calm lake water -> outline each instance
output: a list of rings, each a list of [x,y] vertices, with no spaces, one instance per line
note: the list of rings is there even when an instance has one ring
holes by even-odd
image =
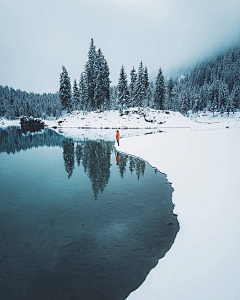
[[[45,299],[122,300],[141,285],[150,271],[171,247],[179,229],[177,218],[173,213],[172,188],[166,177],[142,160],[116,152],[113,142],[91,140],[75,141],[49,130],[33,134],[25,134],[17,127],[0,130],[0,292],[0,299],[28,299],[41,300]]]

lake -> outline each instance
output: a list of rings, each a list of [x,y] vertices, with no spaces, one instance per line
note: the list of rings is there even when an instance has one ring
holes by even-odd
[[[44,299],[122,300],[141,285],[150,271],[167,252],[171,247],[179,229],[177,217],[173,212],[172,194],[173,190],[165,175],[153,168],[145,161],[116,151],[113,142],[109,141],[70,138],[48,129],[36,133],[22,132],[17,126],[0,130],[0,256],[0,299],[32,299],[37,300]]]

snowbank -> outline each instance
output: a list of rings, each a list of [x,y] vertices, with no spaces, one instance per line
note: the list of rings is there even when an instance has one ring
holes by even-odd
[[[173,200],[180,225],[180,230],[172,247],[167,254],[150,273],[143,285],[129,296],[128,300],[162,300],[197,299],[226,300],[240,299],[240,262],[239,258],[240,248],[240,220],[239,216],[240,206],[239,196],[240,192],[239,180],[240,176],[240,161],[239,157],[240,141],[240,129],[225,129],[219,130],[198,131],[187,129],[177,129],[164,133],[121,139],[119,150],[142,158],[161,171],[166,174],[174,189]]]
[[[230,127],[240,127],[240,111],[230,115],[217,113],[213,117],[211,112],[197,114],[192,114],[188,117],[183,116],[180,112],[154,110],[149,108],[138,110],[138,108],[132,108],[124,111],[121,115],[118,111],[92,112],[75,111],[56,120],[43,120],[46,125],[50,128],[60,129],[69,128],[105,129],[149,129],[172,128],[180,127],[185,128],[205,129],[210,127],[215,129]],[[19,126],[19,120],[9,120],[2,118],[0,121],[0,127],[15,126]]]
[[[181,114],[177,112],[163,111],[159,111],[147,108],[139,111],[137,108],[131,108],[133,109],[124,110],[122,115],[117,111],[91,112],[85,113],[81,111],[75,111],[62,117],[63,118],[58,119],[54,125],[55,126],[63,128],[73,127],[88,128],[123,129],[129,128],[133,129],[140,128],[158,128],[163,126],[172,127],[178,126],[179,127],[191,127],[192,121],[185,117]],[[49,125],[53,126],[52,120]],[[45,122],[48,124],[48,121]]]
[[[5,118],[0,118],[0,128],[4,128],[10,126],[20,126],[20,119],[14,120],[8,120]]]

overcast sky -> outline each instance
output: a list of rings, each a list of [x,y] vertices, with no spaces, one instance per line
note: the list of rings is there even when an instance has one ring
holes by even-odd
[[[240,0],[97,0],[0,0],[0,84],[35,92],[56,92],[59,87],[59,76],[62,64],[66,67],[72,80],[79,79],[87,58],[90,40],[94,39],[96,47],[101,49],[109,64],[112,82],[116,85],[122,63],[128,75],[133,64],[137,69],[141,60],[147,65],[151,79],[154,79],[160,66],[166,76],[172,71],[182,67],[186,67],[212,54],[221,49],[225,49],[239,41],[240,35]]]

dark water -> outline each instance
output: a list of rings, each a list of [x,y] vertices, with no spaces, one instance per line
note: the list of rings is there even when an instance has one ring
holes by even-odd
[[[10,128],[6,130],[0,130],[0,288],[0,299],[32,299],[36,300],[47,299],[119,300],[124,299],[143,282],[150,271],[171,247],[179,229],[177,218],[173,215],[172,188],[164,175],[154,169],[142,160],[116,152],[112,142],[87,140],[77,143],[50,130],[46,130],[41,133],[25,135],[18,128]]]

